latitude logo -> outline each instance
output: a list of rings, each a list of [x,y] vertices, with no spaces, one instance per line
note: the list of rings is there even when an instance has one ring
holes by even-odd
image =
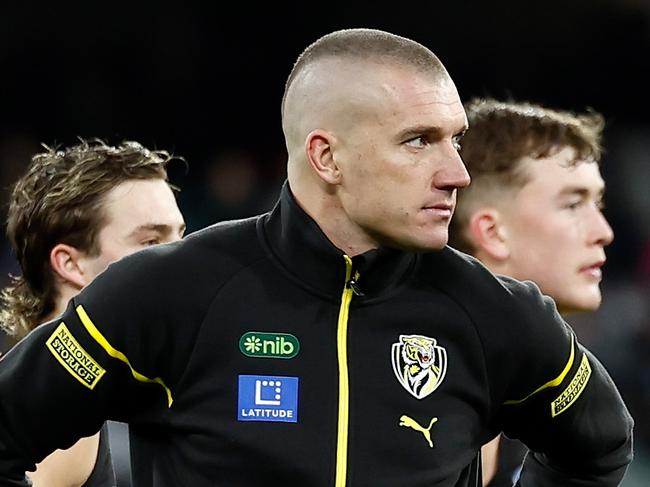
[[[239,341],[239,347],[241,352],[248,357],[259,358],[269,358],[290,359],[294,357],[299,353],[300,347],[299,340],[293,335],[284,333],[264,332],[250,331],[243,334]]]

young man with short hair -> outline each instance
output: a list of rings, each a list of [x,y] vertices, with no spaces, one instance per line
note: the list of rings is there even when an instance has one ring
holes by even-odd
[[[509,103],[488,99],[476,99],[466,105],[470,128],[463,140],[461,154],[472,178],[472,185],[460,191],[456,213],[450,227],[450,244],[476,257],[494,273],[535,282],[544,293],[552,297],[563,315],[579,311],[593,311],[601,304],[600,284],[605,256],[604,248],[613,240],[613,232],[601,211],[605,185],[600,173],[602,117],[596,113],[577,114],[550,109],[531,103]],[[483,449],[484,477],[488,480],[497,475],[488,485],[492,487],[510,486],[522,462],[525,450],[521,443],[497,437]]]

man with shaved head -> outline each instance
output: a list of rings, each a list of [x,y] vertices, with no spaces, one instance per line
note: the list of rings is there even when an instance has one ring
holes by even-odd
[[[501,431],[521,439],[532,451],[520,480],[520,486],[617,486],[630,460],[632,420],[605,369],[577,341],[550,301],[533,285],[494,276],[473,259],[446,246],[457,189],[469,185],[469,177],[458,154],[458,142],[468,123],[454,83],[434,53],[412,40],[374,29],[337,30],[317,40],[300,55],[289,77],[281,109],[288,154],[288,180],[273,211],[257,217],[214,225],[177,243],[144,251],[109,268],[72,302],[62,318],[42,326],[21,343],[0,363],[0,478],[8,485],[25,485],[22,473],[47,450],[67,445],[109,417],[129,422],[133,434],[150,447],[150,477],[139,479],[136,464],[135,485],[250,486],[267,485],[409,487],[475,487],[481,483],[479,447]],[[54,424],[39,415],[44,407],[56,414]],[[49,432],[34,442],[33,430]],[[17,381],[36,368],[28,383]]]
[[[457,152],[457,141],[467,127],[466,115],[453,82],[440,62],[431,51],[412,41],[371,31],[338,32],[313,45],[298,60],[288,80],[283,103],[283,124],[289,156],[288,169],[289,187],[302,208],[316,221],[330,241],[341,250],[353,256],[381,246],[420,251],[443,248],[447,240],[447,229],[454,205],[456,189],[469,184],[469,176]]]

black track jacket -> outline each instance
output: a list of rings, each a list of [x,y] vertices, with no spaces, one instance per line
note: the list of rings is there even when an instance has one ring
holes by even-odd
[[[501,430],[531,448],[520,484],[525,487],[616,486],[631,458],[631,418],[613,382],[598,361],[580,345],[549,299],[542,296],[534,285],[494,276],[475,260],[450,248],[422,255],[380,248],[349,259],[330,243],[313,220],[301,210],[285,184],[279,204],[268,214],[245,220],[218,224],[186,237],[183,241],[142,251],[113,264],[71,302],[63,317],[39,327],[0,361],[0,486],[25,486],[24,472],[56,448],[69,447],[80,437],[95,433],[107,418],[129,422],[137,444],[135,486],[250,487],[272,485],[316,487],[473,487],[481,484],[476,452]]]

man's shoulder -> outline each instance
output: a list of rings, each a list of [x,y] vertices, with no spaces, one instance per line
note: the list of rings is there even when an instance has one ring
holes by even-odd
[[[244,219],[220,222],[188,234],[181,241],[152,248],[155,253],[162,257],[166,255],[170,258],[181,259],[202,260],[207,253],[214,259],[233,257],[238,256],[242,258],[248,255],[254,256],[263,252],[260,244],[257,232],[257,221],[261,217],[257,216]]]
[[[549,298],[543,295],[536,284],[530,281],[522,281],[506,276],[494,274],[477,259],[450,247],[446,247],[441,251],[425,255],[421,269],[422,278],[430,281],[430,284],[449,296],[458,303],[478,326],[485,324],[492,328],[495,323],[499,323],[502,330],[512,325],[518,328],[536,322],[553,321],[558,318],[554,302]],[[545,320],[540,320],[540,316],[545,316]]]
[[[153,246],[130,255],[112,264],[91,283],[79,296],[80,302],[89,303],[96,309],[99,303],[112,300],[122,302],[136,303],[144,309],[150,305],[163,310],[171,316],[186,316],[204,311],[220,288],[240,272],[267,257],[257,235],[255,218],[236,222],[228,222],[210,227],[187,236],[180,241]]]
[[[494,274],[482,264],[479,260],[474,257],[448,246],[440,251],[424,254],[420,268],[420,277],[435,287],[448,294],[461,295],[483,296],[498,295],[509,292],[509,288],[518,281],[503,278]]]
[[[258,215],[242,219],[225,221],[216,223],[199,230],[197,230],[187,235],[182,241],[184,242],[191,241],[195,241],[208,244],[213,243],[225,243],[232,242],[233,239],[238,239],[248,236],[254,237],[257,232],[256,228],[259,220],[264,215]]]
[[[185,282],[188,278],[194,282],[201,282],[201,276],[212,282],[218,281],[219,276],[228,276],[253,262],[265,258],[265,252],[259,241],[256,228],[257,216],[243,220],[222,222],[189,234],[180,241],[154,246],[135,253],[110,266],[113,275],[120,275],[123,280],[126,275],[138,275],[140,279],[144,278],[159,282],[163,280],[169,282]]]
[[[482,345],[488,370],[492,376],[492,383],[496,396],[502,400],[507,393],[516,397],[538,382],[539,377],[554,377],[547,369],[559,363],[564,364],[570,347],[572,332],[559,314],[553,300],[542,294],[537,285],[530,281],[521,281],[505,276],[496,276],[475,258],[447,247],[439,252],[425,256],[423,270],[432,285],[445,294],[461,308],[471,322]],[[525,380],[515,379],[521,364],[527,364],[529,376],[534,378]]]

